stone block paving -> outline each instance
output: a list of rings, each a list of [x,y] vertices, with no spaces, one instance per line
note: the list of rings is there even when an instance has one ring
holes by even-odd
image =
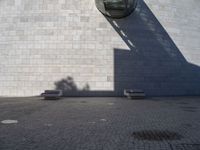
[[[129,100],[125,98],[111,98],[106,97],[102,98],[89,97],[79,98],[64,98],[60,100],[43,100],[37,97],[31,98],[0,98],[0,121],[8,120],[17,120],[17,123],[6,124],[0,123],[0,150],[200,150],[200,97],[183,97],[149,98],[142,100]]]

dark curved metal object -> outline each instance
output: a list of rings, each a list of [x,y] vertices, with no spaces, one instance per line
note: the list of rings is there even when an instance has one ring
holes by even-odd
[[[120,18],[125,17],[131,14],[135,9],[137,5],[138,0],[95,0],[96,6],[103,14],[113,18]]]

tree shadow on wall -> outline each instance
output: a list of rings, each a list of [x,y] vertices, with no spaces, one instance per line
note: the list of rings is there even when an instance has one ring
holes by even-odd
[[[73,78],[69,76],[66,77],[66,78],[56,82],[55,83],[56,90],[62,90],[63,94],[63,96],[82,96],[82,94],[86,93],[88,93],[86,92],[90,90],[90,86],[87,84],[86,83],[82,89],[80,89],[78,88]]]
[[[60,81],[56,82],[56,89],[60,89],[64,91],[65,96],[123,96],[123,89],[142,89],[147,95],[152,96],[196,95],[200,95],[200,69],[198,66],[188,63],[175,44],[168,34],[159,22],[145,3],[141,0],[138,5],[137,10],[129,16],[125,18],[121,19],[116,19],[106,18],[110,24],[121,37],[126,44],[128,45],[129,49],[124,49],[114,48],[114,91],[90,91],[89,84],[87,90],[82,90],[78,89],[72,78],[69,77]]]
[[[145,3],[141,0],[136,11],[126,18],[122,19],[116,19],[106,18],[115,30],[118,33],[129,48],[129,50],[114,48],[114,74],[115,92],[118,96],[123,94],[123,90],[129,88],[134,89],[140,89],[144,90],[147,95],[156,96],[191,95],[200,95],[200,67],[193,64],[188,63],[175,44],[168,34],[159,22]]]
[[[62,90],[63,94],[63,96],[71,96],[75,97],[80,96],[93,96],[91,97],[100,96],[115,96],[114,93],[114,91],[92,91],[91,92],[90,87],[88,83],[83,86],[83,88],[79,89],[74,80],[71,76],[67,76],[67,77],[58,81],[54,83],[55,85],[55,89],[58,90]]]

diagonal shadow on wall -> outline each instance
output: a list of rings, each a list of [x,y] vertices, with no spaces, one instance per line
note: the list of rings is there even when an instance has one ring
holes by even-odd
[[[109,22],[115,30],[120,35],[123,40],[128,46],[131,50],[114,49],[115,81],[115,91],[122,94],[121,91],[126,88],[131,88],[142,89],[149,95],[163,96],[166,95],[200,95],[200,68],[192,64],[188,63],[175,44],[168,34],[156,18],[146,4],[142,1],[139,2],[138,9],[132,15],[122,20],[115,20],[107,18]]]
[[[146,4],[142,1],[139,2],[137,10],[129,16],[123,19],[116,19],[106,18],[110,24],[121,37],[128,46],[129,50],[114,48],[114,91],[95,91],[83,90],[76,90],[76,92],[71,92],[74,94],[69,94],[68,90],[65,90],[65,95],[76,96],[123,96],[123,89],[142,89],[148,95],[153,96],[157,96],[200,95],[200,69],[198,66],[188,63],[175,44],[168,34],[156,18]],[[63,89],[58,87],[56,85],[56,89]],[[62,83],[62,81],[57,81]]]

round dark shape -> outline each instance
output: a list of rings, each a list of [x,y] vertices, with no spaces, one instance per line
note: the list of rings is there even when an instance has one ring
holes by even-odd
[[[139,140],[157,141],[176,140],[180,140],[182,137],[183,139],[182,135],[179,134],[175,132],[164,130],[145,130],[141,131],[133,132],[132,136],[136,139]]]
[[[131,14],[135,9],[137,5],[138,0],[95,0],[96,6],[103,14],[113,18],[120,18],[125,17]]]

